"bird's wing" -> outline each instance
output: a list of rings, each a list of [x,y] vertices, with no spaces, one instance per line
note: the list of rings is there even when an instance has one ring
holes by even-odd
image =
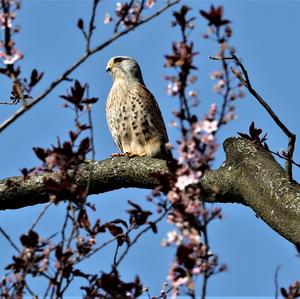
[[[156,100],[152,93],[142,84],[138,84],[133,88],[132,93],[136,100],[138,105],[140,105],[141,109],[146,112],[143,121],[148,122],[149,129],[152,130],[153,135],[154,133],[160,135],[155,137],[160,137],[163,143],[167,143],[169,141],[165,124],[160,109]],[[151,133],[149,138],[153,137]]]

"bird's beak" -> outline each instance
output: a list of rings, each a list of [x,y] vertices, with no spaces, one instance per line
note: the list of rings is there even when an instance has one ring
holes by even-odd
[[[106,72],[111,72],[111,71],[113,67],[112,63],[113,64],[110,60],[110,63],[109,61],[106,67]]]

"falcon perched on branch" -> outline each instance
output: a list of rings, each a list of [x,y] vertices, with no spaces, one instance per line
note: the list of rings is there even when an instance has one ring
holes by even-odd
[[[106,106],[106,116],[109,128],[115,142],[121,151],[121,155],[136,156],[143,156],[167,159],[171,159],[172,156],[170,150],[165,146],[168,141],[168,136],[161,112],[155,99],[151,92],[145,86],[140,68],[137,62],[133,58],[122,56],[117,56],[110,59],[105,70],[112,74],[113,80],[113,84],[108,96]]]

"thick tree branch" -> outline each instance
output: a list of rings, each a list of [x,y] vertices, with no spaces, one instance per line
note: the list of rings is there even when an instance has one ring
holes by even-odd
[[[219,169],[205,173],[200,183],[203,191],[203,198],[209,202],[225,202],[240,203],[250,207],[254,212],[276,231],[284,237],[295,244],[300,243],[300,186],[289,181],[285,171],[276,161],[270,153],[243,138],[229,138],[223,143],[227,159]],[[96,162],[87,162],[82,165],[78,184],[83,185],[90,183],[89,194],[97,194],[128,187],[152,189],[159,183],[153,175],[161,172],[168,173],[168,169],[165,161],[151,158],[137,158],[118,157]],[[44,179],[50,176],[54,178],[54,174],[39,174],[25,180],[21,177],[12,177],[0,181],[0,209],[15,209],[49,201],[47,191],[43,183]]]

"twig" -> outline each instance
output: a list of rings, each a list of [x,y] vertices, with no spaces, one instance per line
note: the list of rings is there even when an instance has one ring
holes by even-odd
[[[214,60],[227,59],[234,60],[241,69],[245,79],[244,79],[240,73],[233,68],[230,69],[233,73],[239,80],[258,101],[264,108],[275,122],[288,138],[288,143],[287,156],[288,160],[286,160],[285,166],[288,177],[291,182],[293,178],[292,175],[292,162],[291,162],[293,155],[295,147],[296,135],[289,130],[283,123],[267,103],[253,88],[250,81],[247,71],[244,66],[237,57],[236,55],[232,54],[232,57],[218,58],[219,57],[210,58]]]
[[[278,281],[279,271],[281,267],[282,266],[277,266],[275,272],[274,282],[275,284],[275,299],[278,299],[278,287],[279,289]]]
[[[66,239],[65,232],[68,222],[70,215],[69,213],[70,207],[72,203],[70,202],[68,202],[66,211],[66,215],[64,221],[61,231],[61,238],[62,244],[64,244]]]
[[[282,122],[262,97],[252,88],[251,83],[249,79],[247,71],[243,65],[235,55],[233,55],[233,57],[236,62],[241,68],[246,80],[244,80],[238,72],[232,68],[232,71],[240,81],[249,91],[259,102],[265,109],[269,114],[275,122],[278,125],[288,138],[288,144],[287,157],[290,159],[286,161],[286,169],[289,180],[292,181],[292,164],[290,160],[293,156],[294,149],[295,147],[296,135],[291,132]]]
[[[86,35],[86,42],[87,40],[86,49],[87,54],[90,50],[90,45],[93,32],[95,28],[94,22],[95,22],[96,13],[97,7],[99,3],[99,0],[94,0],[93,3],[92,14],[90,19],[89,28],[89,29]]]
[[[115,236],[111,239],[103,243],[98,247],[93,250],[89,253],[81,258],[76,260],[77,263],[81,262],[86,259],[93,255],[97,252],[103,249],[103,248],[107,246],[111,243],[118,239],[118,238],[123,237],[129,233],[132,229],[131,227],[126,233],[119,234]]]
[[[32,297],[33,298],[38,298],[36,294],[34,294],[34,293],[29,287],[27,283],[25,281],[25,287],[29,293]]]
[[[162,298],[163,299],[168,297],[164,297],[173,290],[173,287],[170,287],[167,291],[163,291],[165,292],[158,297],[156,297],[154,298],[161,299]]]
[[[61,291],[60,294],[61,292],[61,297],[58,298],[63,298],[63,295],[64,293],[70,285],[71,283],[74,279],[74,275],[72,275],[72,277],[67,279],[67,281],[64,287]]]
[[[141,236],[149,230],[153,228],[151,227],[153,226],[149,225],[146,227],[138,233],[132,241],[128,244],[126,248],[122,254],[119,258],[119,259],[114,262],[116,263],[114,263],[116,267],[119,266],[122,261],[127,254],[130,248],[138,241]],[[171,208],[171,205],[170,207],[165,209],[165,210],[160,217],[159,217],[153,222],[156,224],[162,220],[166,215]]]
[[[210,275],[209,275],[208,271],[210,270],[206,269],[205,270],[203,274],[203,281],[201,293],[201,299],[205,299],[206,297],[208,280]],[[206,251],[205,255],[206,257],[206,261],[208,258],[209,244],[207,226],[208,222],[207,222],[204,217],[204,223],[203,228],[202,230],[204,239],[204,243],[206,246]],[[205,210],[205,204],[203,201],[203,207]]]
[[[58,78],[51,83],[44,91],[25,106],[16,111],[13,115],[6,119],[0,126],[0,132],[1,132],[22,115],[27,111],[43,99],[58,85],[63,81],[76,69],[91,56],[96,53],[100,51],[106,47],[119,38],[134,30],[136,28],[150,21],[158,16],[171,7],[177,4],[181,0],[175,0],[168,3],[162,8],[148,17],[136,24],[114,35],[109,39],[103,43],[96,47],[92,49],[87,53],[86,53],[81,57],[70,67]]]
[[[11,245],[11,246],[17,250],[19,254],[20,252],[21,254],[21,251],[15,244],[11,239],[2,228],[3,227],[0,227],[0,231],[7,240]]]
[[[87,108],[88,114],[88,122],[90,129],[90,139],[92,155],[92,161],[96,160],[95,159],[96,151],[95,152],[94,137],[94,131],[92,117],[92,111],[90,106],[88,104]],[[91,162],[89,178],[86,188],[86,193],[88,196],[89,187],[90,189],[91,178],[93,170],[93,165]],[[87,84],[87,98],[89,98],[89,87]]]
[[[30,229],[31,230],[35,229],[34,228],[40,220],[52,203],[51,201],[45,205],[40,213],[36,219],[33,223]]]
[[[15,101],[13,102],[0,102],[0,105],[15,105],[19,102]]]
[[[5,52],[8,56],[12,54],[12,43],[13,45],[11,38],[11,29],[9,25],[8,24],[8,20],[10,13],[10,2],[5,0],[2,0],[2,7],[4,15],[4,46]],[[22,101],[23,107],[26,107],[27,103],[26,98],[24,95],[22,86],[20,82],[17,77],[18,75],[15,69],[13,64],[8,64],[6,67],[7,73],[13,82],[13,89],[15,92],[18,98]]]
[[[137,13],[136,18],[137,23],[139,19],[141,14],[144,9],[145,0],[141,0],[140,7],[140,8]]]
[[[282,159],[286,160],[287,161],[289,160],[292,164],[298,167],[300,167],[300,163],[297,163],[292,159],[286,157],[277,152],[271,151],[273,150],[268,149],[269,152],[277,156]]]
[[[119,19],[116,23],[114,29],[114,33],[115,35],[118,31],[120,25],[124,20],[127,16],[129,12],[129,11],[134,3],[134,0],[131,0],[127,7],[126,11],[124,13],[120,19],[119,17]]]
[[[117,245],[114,256],[113,263],[114,266],[118,266],[116,265],[117,259],[117,258],[119,250],[120,247],[118,243],[117,244]]]
[[[224,59],[224,54],[225,50],[223,49],[221,50],[221,54],[222,66],[224,71],[225,77],[225,86],[226,88],[225,93],[223,96],[223,101],[220,116],[218,122],[218,128],[222,125],[223,125],[225,113],[227,107],[228,101],[228,97],[231,89],[229,76],[228,65],[226,61],[226,59]],[[216,33],[218,43],[221,44],[222,38],[220,37],[220,33],[218,29]]]

